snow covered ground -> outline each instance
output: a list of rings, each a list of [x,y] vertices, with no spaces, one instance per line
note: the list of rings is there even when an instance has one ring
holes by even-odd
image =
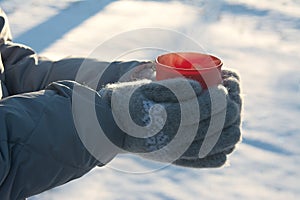
[[[180,1],[162,0],[66,0],[62,1],[56,0],[43,1],[39,0],[1,0],[0,5],[8,14],[15,41],[27,44],[43,55],[56,59],[71,55],[76,56],[88,56],[94,48],[118,34],[142,28],[154,27],[182,33],[193,39],[207,51],[223,59],[224,66],[236,69],[242,74],[244,103],[243,141],[230,157],[231,165],[224,168],[195,170],[171,166],[167,166],[159,170],[157,164],[143,161],[135,157],[122,156],[115,159],[109,166],[95,169],[82,178],[29,199],[32,200],[119,199],[234,199],[286,199],[291,200],[300,198],[299,170],[300,162],[300,55],[300,0],[278,0],[274,1],[262,0],[184,0]],[[114,45],[112,49],[99,57],[103,58],[117,55],[113,48],[125,49],[137,42],[150,40],[144,34],[136,34],[134,39]],[[172,49],[185,50],[187,45],[175,39],[170,41],[165,35],[160,35],[154,41]],[[142,56],[152,60],[158,52],[152,52]]]

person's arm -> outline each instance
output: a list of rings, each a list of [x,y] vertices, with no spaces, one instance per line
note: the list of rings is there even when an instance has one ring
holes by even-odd
[[[96,166],[102,166],[103,164],[92,156],[82,143],[75,126],[72,110],[72,97],[74,85],[81,88],[79,93],[75,94],[84,100],[86,94],[93,93],[96,91],[72,81],[64,81],[50,84],[46,90],[11,96],[0,101],[0,173],[0,200],[18,200],[29,197],[65,183],[82,176]],[[97,110],[107,117],[109,109],[109,107],[99,101],[97,105]],[[86,130],[87,135],[93,130]],[[108,161],[113,157],[107,157]]]
[[[5,84],[10,95],[23,93],[26,92],[37,91],[43,89],[52,82],[63,80],[72,80],[89,85],[90,82],[95,81],[107,66],[108,68],[104,73],[104,77],[99,79],[99,86],[118,81],[121,76],[126,72],[136,66],[142,64],[142,62],[135,61],[125,62],[112,62],[114,63],[103,62],[95,59],[75,58],[67,58],[57,61],[52,61],[46,58],[40,57],[30,48],[26,46],[8,41],[0,45],[0,50],[4,67],[5,77]],[[82,72],[80,76],[77,80],[76,78],[77,72],[84,61],[84,76]]]

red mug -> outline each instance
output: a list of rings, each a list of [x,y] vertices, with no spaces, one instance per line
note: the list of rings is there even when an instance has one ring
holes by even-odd
[[[206,89],[211,86],[217,85],[222,83],[221,72],[221,68],[223,64],[220,59],[212,55],[193,52],[178,52],[174,53],[169,53],[161,55],[156,58],[156,80],[162,80],[171,78],[184,77],[198,81],[204,89]]]

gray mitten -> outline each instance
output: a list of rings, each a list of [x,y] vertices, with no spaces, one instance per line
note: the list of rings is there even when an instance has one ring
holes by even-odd
[[[234,148],[235,144],[240,140],[240,111],[241,105],[239,95],[238,78],[228,72],[224,71],[223,75],[225,88],[221,85],[203,91],[201,87],[197,82],[180,78],[154,82],[147,80],[142,80],[108,85],[100,91],[101,97],[111,105],[113,115],[116,123],[122,131],[121,144],[120,148],[127,152],[135,153],[146,158],[162,162],[172,163],[183,166],[194,167],[217,167],[223,165],[226,160],[226,154],[230,153]],[[221,122],[216,124],[210,122],[217,120]],[[208,146],[201,150],[203,146]],[[206,144],[208,140],[209,145]]]
[[[233,122],[228,126],[225,125],[220,138],[219,139],[213,150],[207,157],[203,158],[198,158],[190,156],[188,157],[183,156],[179,159],[174,162],[174,164],[182,166],[191,167],[201,168],[206,167],[215,167],[222,166],[226,161],[228,154],[232,153],[234,149],[236,144],[241,140],[241,121],[242,99],[240,93],[241,92],[240,85],[240,80],[239,75],[235,72],[227,69],[222,71],[223,85],[225,86],[228,92],[228,96],[229,100],[238,106],[238,112],[234,118]],[[227,110],[228,115],[232,114],[234,113]],[[228,143],[227,147],[222,150],[222,146],[226,146]]]

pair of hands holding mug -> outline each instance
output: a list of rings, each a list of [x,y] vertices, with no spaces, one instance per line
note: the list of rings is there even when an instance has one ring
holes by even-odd
[[[242,103],[240,93],[240,80],[238,74],[230,70],[222,70],[221,75],[224,83],[204,89],[203,89],[199,83],[190,79],[178,78],[170,79],[159,81],[155,81],[155,69],[153,63],[144,63],[123,75],[118,83],[110,84],[107,85],[99,91],[100,98],[109,104],[115,121],[114,125],[119,127],[117,129],[119,135],[117,145],[120,149],[120,153],[133,153],[151,160],[183,166],[187,167],[200,168],[220,167],[226,163],[227,157],[235,148],[236,144],[240,141],[241,137],[240,124],[241,126],[241,113]]]

